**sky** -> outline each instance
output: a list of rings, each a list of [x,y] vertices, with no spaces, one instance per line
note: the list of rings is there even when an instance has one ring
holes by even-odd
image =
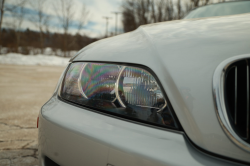
[[[121,12],[121,5],[123,0],[70,0],[73,5],[74,11],[73,25],[70,27],[69,32],[74,35],[77,31],[76,25],[80,17],[83,4],[85,5],[89,13],[87,20],[83,28],[80,32],[80,34],[85,35],[92,37],[101,37],[105,36],[106,32],[106,19],[102,18],[105,16],[112,17],[109,21],[108,30],[109,33],[115,33],[115,16],[112,12]],[[58,12],[60,16],[61,13],[55,10],[59,11],[60,0],[47,0],[44,4],[44,9],[46,9],[42,12],[50,17],[49,28],[50,32],[63,32],[63,30],[59,23]],[[34,3],[39,0],[26,0],[25,7],[24,5],[24,10],[26,14],[21,26],[21,30],[25,30],[28,28],[31,30],[38,30],[34,23],[30,21],[29,17],[36,14],[37,12],[30,4],[31,2]],[[10,12],[5,12],[3,22],[2,28],[12,28],[16,22],[17,25],[18,20]],[[6,7],[10,6],[14,6],[22,0],[6,0],[5,5]],[[118,16],[118,33],[123,33],[121,19],[121,13]],[[17,14],[19,9],[16,9]]]

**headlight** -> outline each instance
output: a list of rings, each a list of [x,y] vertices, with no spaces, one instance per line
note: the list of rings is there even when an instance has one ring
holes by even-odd
[[[174,128],[178,127],[171,110],[156,80],[151,73],[144,69],[138,67],[134,67],[110,64],[98,63],[89,63],[78,62],[70,64],[65,76],[60,93],[61,98],[74,103],[100,111],[129,119],[152,124]]]

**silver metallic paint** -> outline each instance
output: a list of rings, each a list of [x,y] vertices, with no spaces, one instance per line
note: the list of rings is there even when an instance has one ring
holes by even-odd
[[[82,165],[91,166],[105,166],[109,163],[115,166],[156,166],[179,165],[190,165],[194,166],[207,165],[207,166],[214,165],[241,165],[212,157],[196,150],[185,137],[184,133],[168,130],[164,130],[118,119],[113,117],[107,116],[82,108],[77,107],[61,101],[55,95],[43,106],[39,118],[39,162],[40,166],[44,166],[44,156],[47,156],[57,163],[63,166],[78,166]]]
[[[212,87],[212,80],[214,71],[221,62],[230,57],[250,53],[250,14],[243,14],[241,15],[188,20],[174,21],[143,26],[135,31],[114,37],[99,41],[86,47],[80,51],[79,55],[74,58],[73,61],[86,61],[132,63],[144,65],[152,69],[156,74],[161,82],[178,117],[182,126],[190,139],[198,146],[211,152],[217,154],[244,161],[250,162],[250,154],[237,146],[231,141],[223,131],[217,118],[213,100]]]

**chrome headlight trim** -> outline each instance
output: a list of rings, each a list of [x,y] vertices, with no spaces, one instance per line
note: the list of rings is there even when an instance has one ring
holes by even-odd
[[[84,70],[88,63],[84,63],[86,64],[83,64],[80,74],[80,75],[78,79],[78,87],[80,91],[80,92],[83,96],[84,98],[88,99],[88,98],[84,92],[83,91],[81,87],[82,86],[81,83],[82,74]]]
[[[229,66],[235,62],[248,58],[250,58],[250,54],[243,54],[245,55],[240,55],[229,58],[220,63],[216,69],[213,76],[213,97],[216,109],[216,114],[222,128],[228,137],[238,146],[244,150],[248,152],[250,152],[250,144],[247,143],[240,138],[233,129],[229,121],[229,118],[226,109],[224,93],[225,78],[225,74]]]
[[[122,107],[126,108],[126,107],[122,100],[121,99],[118,91],[119,83],[121,76],[126,67],[127,66],[124,66],[122,67],[117,79],[115,86],[115,91],[116,97],[121,105]]]

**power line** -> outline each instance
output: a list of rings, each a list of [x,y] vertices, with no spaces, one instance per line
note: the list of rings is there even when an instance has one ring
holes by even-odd
[[[110,17],[103,16],[104,19],[106,19],[106,37],[108,37],[108,23],[109,19],[113,19]]]
[[[115,14],[115,33],[117,36],[117,22],[118,14],[122,13],[120,12],[113,12],[111,13]]]

